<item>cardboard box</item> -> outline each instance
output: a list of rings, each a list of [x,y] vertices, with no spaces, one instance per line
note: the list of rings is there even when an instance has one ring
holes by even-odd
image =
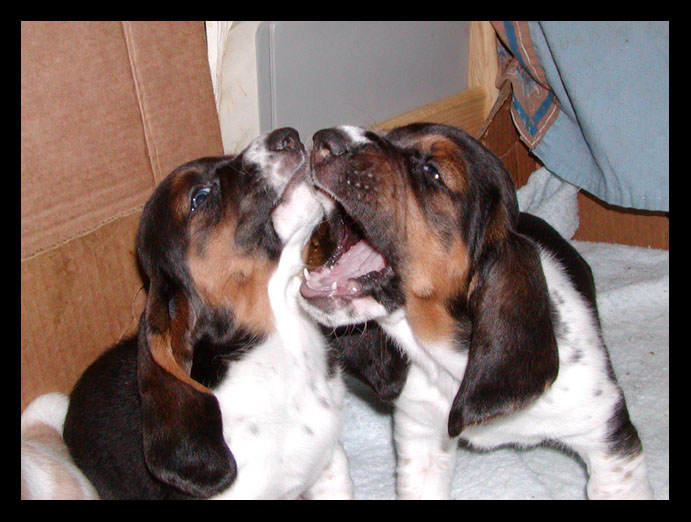
[[[213,98],[203,22],[23,22],[21,31],[21,408],[41,393],[53,391],[69,392],[81,372],[107,347],[135,329],[146,297],[134,250],[136,230],[142,208],[156,184],[176,166],[198,157],[222,154],[220,130]]]

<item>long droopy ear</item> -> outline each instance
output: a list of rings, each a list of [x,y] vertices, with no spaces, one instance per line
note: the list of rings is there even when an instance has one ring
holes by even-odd
[[[235,459],[224,441],[221,414],[217,400],[211,392],[189,376],[192,353],[190,330],[193,319],[187,298],[180,292],[173,291],[159,276],[151,279],[148,302],[140,324],[138,354],[138,381],[143,413],[143,440],[145,461],[152,474],[162,481],[196,497],[208,497],[229,487],[237,473]]]
[[[448,423],[448,433],[456,437],[466,427],[482,423],[500,415],[510,413],[531,403],[554,381],[558,372],[558,354],[551,317],[548,292],[537,248],[530,240],[510,231],[491,256],[485,259],[473,278],[468,305],[472,323],[472,329],[468,363],[459,389],[453,402]]]

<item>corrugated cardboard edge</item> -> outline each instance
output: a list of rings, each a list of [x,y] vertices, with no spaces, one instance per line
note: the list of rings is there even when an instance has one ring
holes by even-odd
[[[121,25],[123,32],[125,42],[134,86],[141,120],[144,131],[144,137],[146,144],[146,149],[149,162],[153,174],[152,185],[156,186],[156,180],[161,178],[161,166],[158,160],[159,156],[149,119],[142,100],[142,89],[134,53],[134,45],[130,22],[121,21]],[[153,161],[155,156],[156,162]],[[156,153],[152,154],[152,150]]]
[[[51,391],[69,392],[79,376],[90,363],[111,344],[136,330],[139,315],[144,307],[146,292],[142,292],[143,281],[138,268],[134,243],[140,214],[136,212],[112,221],[87,234],[21,263],[21,397],[22,407],[39,394]]]
[[[127,56],[133,93],[136,100],[143,141],[142,151],[147,158],[142,157],[142,166],[147,165],[147,172],[139,172],[143,179],[150,175],[148,192],[139,194],[134,203],[98,223],[85,223],[85,227],[74,227],[69,234],[28,249],[22,240],[22,259],[28,259],[62,245],[67,241],[83,236],[103,225],[141,208],[148,195],[170,170],[185,162],[204,156],[223,154],[220,126],[217,115],[206,53],[206,45],[203,22],[123,22],[119,23],[122,33],[123,56]],[[167,99],[160,93],[162,86],[175,85],[178,77],[181,88],[171,90],[180,102],[179,112],[165,106]],[[185,140],[183,146],[175,145],[174,136]],[[176,52],[181,42],[185,44],[185,52]],[[194,129],[193,133],[183,134],[188,127]]]
[[[60,248],[75,240],[86,236],[115,221],[129,216],[136,213],[138,214],[142,212],[144,205],[142,204],[126,211],[124,211],[108,219],[101,222],[93,227],[88,228],[69,238],[44,248],[38,250],[21,258],[22,262],[30,260],[56,249]]]

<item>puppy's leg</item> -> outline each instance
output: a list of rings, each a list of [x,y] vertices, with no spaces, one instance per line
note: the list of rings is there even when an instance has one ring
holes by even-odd
[[[448,437],[447,422],[453,394],[446,395],[430,382],[426,373],[416,366],[412,365],[404,388],[395,406],[394,417],[394,437],[397,454],[397,498],[402,499],[448,499],[454,470],[456,455],[456,440]]]
[[[330,463],[324,470],[313,486],[305,493],[304,498],[311,500],[349,500],[353,498],[353,486],[349,470],[347,457],[341,444],[337,444],[334,449]]]
[[[585,459],[589,470],[589,478],[587,486],[588,498],[592,500],[653,500],[653,492],[648,480],[647,469],[642,451],[636,456],[624,457],[601,452],[591,451]]]
[[[606,425],[596,427],[584,434],[564,439],[565,443],[581,455],[587,466],[589,475],[587,486],[587,495],[590,500],[601,499],[653,499],[653,492],[649,482],[646,465],[641,444],[636,431],[630,420],[622,397],[610,420]]]

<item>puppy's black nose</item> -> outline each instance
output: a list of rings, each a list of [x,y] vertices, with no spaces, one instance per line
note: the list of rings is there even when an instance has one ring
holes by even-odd
[[[313,137],[313,149],[316,159],[319,160],[323,159],[329,156],[339,156],[344,154],[348,149],[348,144],[347,137],[337,129],[324,129],[315,133]]]
[[[267,138],[267,148],[272,151],[292,150],[297,151],[301,146],[299,135],[295,129],[289,127],[285,127],[272,131]]]

